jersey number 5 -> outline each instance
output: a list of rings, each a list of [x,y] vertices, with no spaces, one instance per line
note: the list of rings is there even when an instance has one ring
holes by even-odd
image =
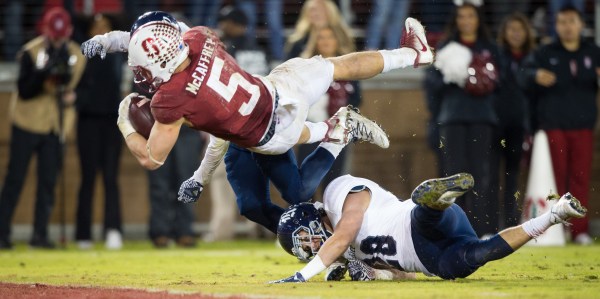
[[[218,57],[215,57],[211,71],[206,85],[216,92],[224,99],[228,102],[232,100],[237,91],[238,87],[240,87],[246,91],[251,95],[250,99],[242,104],[238,111],[243,116],[247,116],[252,112],[256,105],[260,96],[260,91],[258,86],[251,83],[247,80],[238,72],[232,74],[227,85],[221,82],[221,76],[225,61]]]

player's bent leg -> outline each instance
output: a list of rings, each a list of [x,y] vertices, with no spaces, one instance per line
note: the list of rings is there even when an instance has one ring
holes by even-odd
[[[291,204],[296,204],[309,201],[314,194],[322,179],[329,171],[335,159],[335,155],[322,144],[309,155],[298,168],[293,149],[282,155],[266,155],[253,153],[253,157],[262,171],[273,183],[280,192],[284,200]]]
[[[425,36],[425,31],[420,22],[412,18],[407,18],[405,25],[406,33],[403,37],[400,49],[358,52],[336,57],[330,59],[334,66],[333,80],[359,80],[373,77],[380,73],[386,72],[395,69],[412,66],[416,67],[433,63],[434,59],[434,53],[429,45]]]
[[[509,255],[533,238],[539,236],[551,226],[558,223],[563,223],[572,218],[579,218],[584,217],[587,211],[586,208],[581,205],[577,199],[567,192],[559,200],[547,213],[526,222],[522,225],[510,228],[503,231],[489,239],[470,242],[447,251],[443,255],[449,255],[444,259],[440,259],[440,277],[450,279],[469,276],[470,268],[473,272],[478,268],[490,261],[501,259]]]
[[[423,182],[415,188],[411,195],[411,198],[414,203],[421,206],[426,206],[433,209],[439,210],[443,210],[451,206],[454,202],[456,198],[471,190],[474,185],[474,180],[471,174],[465,173],[461,173],[446,177],[427,180]]]
[[[276,234],[279,220],[283,213],[284,209],[272,203],[270,199],[268,180],[263,174],[249,151],[231,144],[226,154],[224,159],[226,166],[227,178],[235,194],[240,214],[252,221],[261,225]]]
[[[578,199],[573,196],[569,193],[565,193],[552,207],[551,210],[535,218],[529,220],[519,226],[500,233],[512,247],[516,249],[523,245],[531,239],[539,236],[545,232],[550,227],[555,224],[562,223],[567,223],[567,220],[574,218],[584,218],[588,210],[582,206]]]

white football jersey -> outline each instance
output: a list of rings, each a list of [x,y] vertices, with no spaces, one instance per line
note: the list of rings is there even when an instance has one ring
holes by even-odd
[[[324,208],[334,229],[342,216],[342,210],[346,196],[353,187],[360,185],[366,185],[371,190],[371,201],[365,213],[361,227],[352,245],[355,250],[356,258],[361,260],[373,267],[380,269],[393,268],[409,272],[422,272],[431,275],[420,261],[415,251],[411,235],[411,210],[416,206],[411,200],[400,201],[397,197],[374,182],[366,179],[345,175],[334,180],[327,186],[324,196]]]

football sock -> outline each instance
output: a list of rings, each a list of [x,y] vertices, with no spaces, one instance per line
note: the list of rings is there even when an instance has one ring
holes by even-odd
[[[340,152],[344,149],[345,145],[346,144],[340,144],[328,142],[321,142],[319,145],[319,147],[323,148],[330,152],[333,156],[335,158],[337,158]]]
[[[384,62],[384,66],[382,72],[383,73],[387,72],[394,69],[403,68],[410,66],[413,66],[417,57],[417,54],[415,50],[410,48],[398,48],[400,49],[388,50],[379,50],[378,52],[382,55]]]
[[[544,233],[549,227],[553,225],[551,221],[551,215],[553,214],[549,211],[539,216],[534,218],[533,218],[525,222],[521,225],[522,229],[526,232],[526,234],[533,238],[537,237]]]
[[[307,142],[308,144],[313,143],[320,141],[324,139],[329,129],[328,125],[324,122],[315,123],[309,122],[305,122],[305,125],[308,129],[310,133],[310,136]]]
[[[466,250],[464,258],[467,263],[472,266],[477,267],[483,266],[487,262],[500,259],[505,257],[509,255],[514,252],[514,251],[506,241],[498,234],[487,240],[481,240],[476,243],[472,244],[472,246]]]

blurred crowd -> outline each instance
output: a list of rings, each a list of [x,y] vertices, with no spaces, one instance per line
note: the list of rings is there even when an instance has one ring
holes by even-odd
[[[202,25],[216,29],[230,53],[245,71],[265,76],[275,65],[293,57],[336,56],[360,50],[400,47],[404,20],[408,16],[419,18],[427,28],[429,43],[437,48],[437,62],[425,71],[424,89],[431,118],[428,127],[430,148],[437,153],[440,176],[469,171],[475,177],[475,190],[457,201],[467,213],[477,233],[482,238],[522,221],[517,192],[523,154],[531,145],[531,136],[539,129],[548,134],[558,193],[570,191],[586,206],[589,197],[593,131],[596,121],[597,80],[600,69],[600,51],[593,41],[587,39],[590,7],[582,0],[519,1],[515,0],[463,1],[438,0],[433,1],[385,0],[372,1],[328,0],[287,1],[206,0],[202,1],[159,0],[60,1],[6,0],[3,8],[1,49],[3,60],[17,62],[19,66],[17,91],[11,102],[11,132],[9,162],[0,197],[0,249],[11,249],[11,223],[30,160],[35,155],[38,161],[35,212],[30,247],[55,248],[48,235],[49,216],[54,206],[54,191],[63,163],[65,135],[74,129],[80,158],[81,180],[78,197],[74,238],[81,249],[92,249],[92,202],[97,174],[102,174],[104,201],[103,238],[108,249],[122,248],[123,230],[118,180],[123,141],[115,124],[119,102],[127,91],[121,88],[126,55],[108,55],[105,60],[94,58],[86,61],[80,53],[79,44],[92,36],[118,29],[125,30],[139,14],[151,10],[166,10],[191,26]],[[206,137],[192,130],[184,130],[169,158],[159,170],[148,172],[150,209],[148,234],[155,247],[164,248],[174,244],[184,247],[195,247],[199,235],[192,229],[195,221],[194,206],[177,202],[177,190],[199,165]],[[235,197],[227,181],[224,169],[218,169],[211,184],[212,211],[209,232],[202,239],[207,242],[233,239],[237,218]],[[359,82],[336,81],[310,111],[308,120],[317,122],[327,119],[343,105],[361,106],[361,88]],[[348,173],[352,147],[348,147],[339,156],[323,186],[339,175]],[[589,220],[575,220],[570,228],[573,241],[590,245]],[[300,162],[315,148],[311,144],[297,148]],[[254,224],[243,222],[254,235],[263,233]]]

